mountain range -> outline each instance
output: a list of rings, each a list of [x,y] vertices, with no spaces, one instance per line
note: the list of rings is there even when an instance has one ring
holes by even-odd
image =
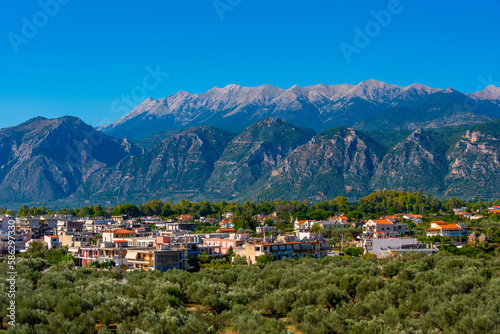
[[[318,133],[309,128],[299,127],[279,118],[267,118],[252,125],[239,134],[204,125],[164,135],[163,140],[148,141],[146,146],[137,145],[125,139],[109,137],[71,116],[57,119],[35,118],[18,126],[0,130],[0,202],[4,205],[15,203],[97,203],[110,204],[128,202],[138,203],[153,199],[170,200],[239,200],[308,199],[312,200],[329,199],[341,195],[356,199],[376,190],[389,189],[423,192],[441,196],[500,198],[498,182],[500,175],[500,120],[469,126],[456,126],[437,129],[398,130],[392,132],[366,133],[350,127],[337,127]]]
[[[469,125],[487,122],[500,117],[500,87],[488,86],[482,91],[470,94],[464,94],[452,88],[438,89],[419,84],[402,87],[374,80],[368,80],[355,85],[317,85],[302,87],[296,85],[288,89],[284,89],[268,85],[256,87],[244,87],[232,84],[222,88],[214,88],[202,94],[193,94],[181,91],[176,94],[160,99],[149,98],[139,105],[128,114],[116,122],[102,126],[100,130],[109,135],[134,140],[140,140],[162,131],[184,129],[195,126],[207,125],[239,133],[252,124],[268,117],[274,117],[286,120],[297,126],[304,126],[320,132],[339,126],[347,126],[366,131],[391,131],[403,129],[429,129],[457,125]]]
[[[77,118],[68,116],[56,119],[35,118],[16,126],[0,130],[0,204],[39,203],[96,203],[111,204],[127,202],[138,203],[153,199],[170,200],[251,200],[298,199],[323,200],[342,195],[352,199],[383,189],[418,191],[440,196],[499,198],[498,180],[500,176],[500,88],[492,86],[474,94],[463,94],[451,88],[440,90],[417,84],[405,88],[371,80],[355,85],[293,87],[287,90],[269,86],[247,88],[234,85],[197,95],[182,92],[161,100],[148,99],[124,118],[100,129],[96,129]]]

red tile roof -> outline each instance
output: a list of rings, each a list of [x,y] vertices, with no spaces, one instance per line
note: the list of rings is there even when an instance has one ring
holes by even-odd
[[[434,221],[430,223],[433,224],[433,223],[436,224],[440,225],[444,225],[449,224],[443,221]]]
[[[387,219],[379,219],[377,220],[373,220],[375,221],[377,225],[393,225],[393,223]]]
[[[444,230],[460,230],[463,228],[456,224],[448,224],[446,225],[440,225],[440,227]]]

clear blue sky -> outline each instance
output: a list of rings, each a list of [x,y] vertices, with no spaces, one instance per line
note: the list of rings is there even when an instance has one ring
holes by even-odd
[[[416,82],[439,88],[453,87],[463,92],[473,92],[486,81],[500,83],[500,31],[498,21],[500,6],[499,0],[489,0],[474,2],[401,0],[387,24],[376,24],[370,11],[386,10],[393,5],[391,1],[273,0],[241,0],[75,1],[64,1],[52,17],[44,13],[38,1],[0,1],[0,127],[12,126],[36,116],[54,117],[74,115],[95,126],[121,118],[124,108],[112,104],[133,91],[143,93],[147,66],[169,73],[157,86],[152,80],[147,82],[147,95],[158,98],[183,90],[196,93],[233,83],[248,86],[257,86],[265,83],[287,88],[293,85],[356,83],[370,78],[405,86]],[[339,45],[345,43],[355,47],[355,26],[363,30],[371,27],[369,43],[358,42],[357,53],[353,53],[348,63]],[[35,33],[24,27],[35,22],[40,26]],[[218,13],[213,3],[221,6]]]

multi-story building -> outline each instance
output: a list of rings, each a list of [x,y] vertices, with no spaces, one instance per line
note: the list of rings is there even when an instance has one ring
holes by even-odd
[[[387,219],[376,219],[372,220],[368,220],[363,226],[363,236],[366,238],[371,238],[375,239],[391,237],[402,236],[407,234],[406,228],[407,224],[401,223]]]
[[[317,239],[297,241],[288,241],[282,237],[278,237],[278,239],[271,238],[269,241],[247,242],[235,249],[235,254],[245,257],[249,265],[257,263],[257,258],[262,255],[269,255],[273,256],[275,260],[281,260],[286,257],[288,258],[303,257],[310,255],[317,258],[327,255],[329,249],[326,241]]]
[[[102,234],[102,241],[105,242],[113,242],[113,240],[133,237],[135,235],[134,231],[129,230],[125,229],[118,229],[116,230],[112,230],[104,231]]]
[[[43,237],[43,241],[45,245],[45,246],[48,250],[53,249],[57,249],[61,247],[59,240],[59,237],[55,235],[46,235]]]
[[[24,250],[31,239],[31,234],[23,232],[19,230],[15,231],[5,231],[0,232],[0,255],[6,255],[9,248],[9,234],[10,236],[10,241],[13,238],[15,245],[15,251],[18,252]]]
[[[171,231],[178,232],[176,231],[189,232],[194,232],[196,228],[196,224],[195,223],[183,222],[176,222],[174,223],[166,223],[165,226],[167,231]]]
[[[234,250],[244,244],[249,238],[249,233],[235,233],[230,235],[226,238],[207,238],[203,239],[203,246],[220,246],[220,254],[223,255],[227,254],[230,248]]]
[[[42,239],[46,235],[50,235],[54,234],[57,228],[57,219],[52,219],[33,217],[24,217],[20,218],[17,218],[15,225],[16,230],[20,230],[26,233],[30,233],[32,239]]]
[[[87,246],[94,237],[94,236],[95,235],[86,233],[86,234],[82,233],[70,234],[63,232],[62,233],[58,235],[61,246],[74,247],[83,247]]]
[[[187,249],[132,249],[127,251],[125,258],[131,265],[132,269],[149,270],[156,270],[165,271],[171,269],[181,269],[186,270],[188,267]]]
[[[7,215],[3,215],[5,216],[0,216],[0,234],[3,232],[7,232],[9,229],[9,225],[13,225],[15,228],[15,218],[11,216]],[[13,224],[9,224],[10,221]]]

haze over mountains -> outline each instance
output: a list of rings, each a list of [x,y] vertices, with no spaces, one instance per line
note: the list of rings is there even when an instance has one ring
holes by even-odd
[[[480,92],[466,95],[451,88],[437,89],[419,84],[401,87],[374,80],[368,80],[356,85],[318,85],[303,87],[295,85],[287,90],[269,85],[264,85],[257,87],[244,87],[236,85],[229,85],[223,88],[214,88],[202,94],[193,94],[182,91],[162,99],[148,98],[119,121],[100,127],[105,134],[124,138],[140,140],[161,131],[175,129],[185,129],[193,126],[208,125],[235,132],[240,132],[251,124],[268,117],[275,117],[287,120],[295,125],[309,127],[319,132],[338,126],[349,126],[361,130],[389,131],[402,129],[433,128],[454,125],[470,125],[489,121],[500,117],[500,88],[490,86]]]
[[[500,156],[500,88],[491,86],[479,92],[465,95],[452,89],[440,90],[420,85],[400,87],[371,80],[357,85],[293,87],[287,90],[269,86],[247,88],[234,85],[197,95],[183,92],[160,100],[148,99],[121,120],[97,130],[74,117],[54,119],[35,118],[17,126],[0,130],[0,203],[99,202],[109,204],[157,199],[168,200],[212,200],[329,199],[340,195],[356,198],[381,189],[419,191],[444,196],[499,198]],[[119,133],[123,138],[110,137]],[[345,123],[351,126],[332,126]]]

